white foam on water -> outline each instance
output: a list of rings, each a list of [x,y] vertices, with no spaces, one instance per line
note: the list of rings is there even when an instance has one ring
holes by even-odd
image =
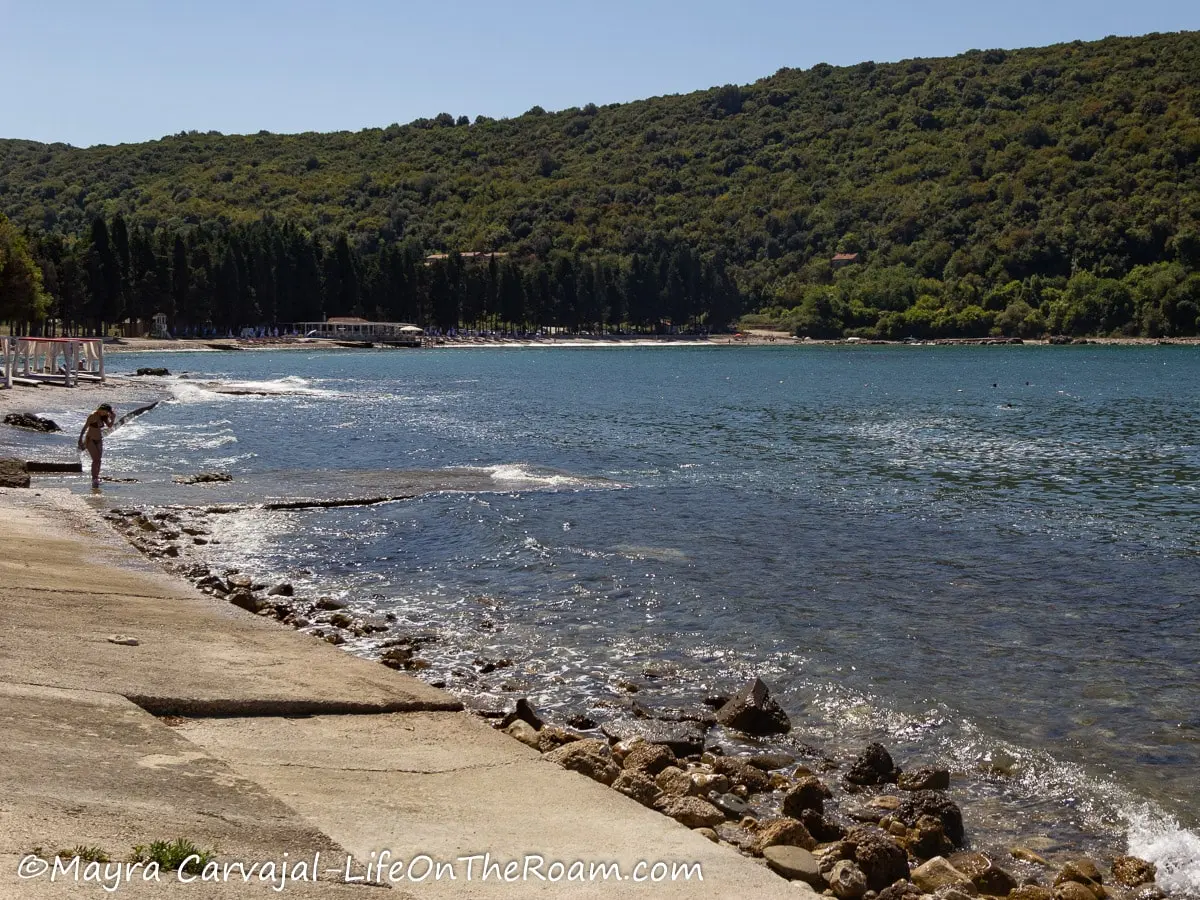
[[[314,387],[311,380],[298,376],[286,376],[281,378],[264,380],[226,381],[212,380],[203,382],[185,381],[176,381],[171,386],[175,401],[184,403],[213,402],[220,399],[287,396],[326,397],[336,398],[343,395],[336,391]]]
[[[1126,813],[1129,818],[1128,841],[1128,854],[1153,862],[1157,868],[1156,883],[1169,893],[1200,898],[1200,833],[1180,827],[1178,822],[1166,816],[1156,815],[1148,809],[1142,808]]]
[[[483,468],[482,471],[489,475],[493,480],[513,485],[527,485],[537,487],[575,487],[593,484],[586,479],[561,473],[540,472],[520,464],[503,464]]]

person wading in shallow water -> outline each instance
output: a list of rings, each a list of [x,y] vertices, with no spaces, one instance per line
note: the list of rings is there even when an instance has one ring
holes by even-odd
[[[103,403],[86,419],[79,436],[78,445],[80,451],[86,450],[91,457],[92,488],[100,487],[100,472],[103,449],[103,429],[107,427],[110,431],[115,426],[116,418],[110,403]]]

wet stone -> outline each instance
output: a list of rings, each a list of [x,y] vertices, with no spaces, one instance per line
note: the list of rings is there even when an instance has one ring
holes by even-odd
[[[948,790],[950,783],[949,770],[925,767],[908,772],[901,773],[897,780],[898,786],[903,790],[911,791],[926,790]]]
[[[718,794],[714,793],[709,796],[709,801],[729,817],[738,820],[750,810],[749,804],[736,795],[731,793]]]
[[[717,711],[716,717],[720,725],[752,735],[761,736],[788,733],[791,729],[791,723],[785,712],[770,695],[769,689],[761,679],[756,678]]]
[[[623,741],[639,738],[649,743],[665,745],[677,756],[686,756],[699,753],[703,750],[705,734],[704,729],[692,723],[670,723],[649,719],[638,719],[626,717],[605,723],[601,726],[601,731],[612,740]]]
[[[879,785],[896,781],[898,774],[893,761],[887,750],[880,743],[871,743],[854,762],[845,776],[845,782],[861,786]]]
[[[789,754],[781,752],[770,752],[756,754],[747,758],[748,762],[755,767],[769,772],[787,768],[795,763],[795,758]]]
[[[817,890],[824,890],[825,882],[821,875],[815,858],[811,852],[800,847],[785,844],[769,846],[764,849],[762,855],[771,869],[782,876],[791,880],[801,880]]]

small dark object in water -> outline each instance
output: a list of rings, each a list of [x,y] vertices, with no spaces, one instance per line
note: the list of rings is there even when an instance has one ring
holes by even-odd
[[[168,369],[164,367],[141,367],[136,370],[136,376],[156,376],[160,377],[171,375]]]

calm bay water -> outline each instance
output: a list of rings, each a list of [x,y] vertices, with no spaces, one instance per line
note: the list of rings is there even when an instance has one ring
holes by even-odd
[[[625,696],[618,682],[635,682],[646,705],[690,703],[760,673],[792,716],[797,737],[839,758],[880,738],[902,764],[949,763],[969,800],[966,825],[982,846],[1003,846],[1031,836],[1094,850],[1130,848],[1160,861],[1177,887],[1200,890],[1200,616],[1197,605],[1200,546],[1200,349],[1183,347],[815,348],[624,347],[137,355],[110,359],[112,369],[168,365],[176,399],[113,434],[107,470],[142,482],[106,488],[108,503],[204,502],[211,498],[418,495],[379,506],[215,516],[215,561],[287,577],[309,592],[334,593],[442,634],[429,674],[481,705],[497,706],[525,693],[546,709],[594,711]],[[170,475],[220,468],[235,474],[229,487],[172,487]],[[515,663],[486,677],[474,674],[479,657]],[[262,392],[244,396],[214,393],[217,386]]]

